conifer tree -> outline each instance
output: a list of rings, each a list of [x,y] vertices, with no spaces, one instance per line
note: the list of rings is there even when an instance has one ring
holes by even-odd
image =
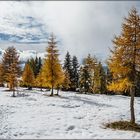
[[[62,87],[64,90],[68,90],[69,89],[71,84],[69,74],[66,70],[64,73],[64,79]]]
[[[96,57],[95,56],[93,57],[92,58],[90,54],[88,54],[88,56],[84,59],[83,64],[86,64],[88,67],[89,71],[91,71],[91,74],[93,72],[97,64],[97,62],[98,62]]]
[[[51,34],[48,42],[47,53],[46,58],[44,64],[42,68],[43,68],[43,73],[44,79],[47,85],[47,86],[51,88],[51,95],[52,97],[54,93],[53,92],[54,88],[60,87],[58,86],[61,84],[63,80],[62,76],[63,78],[63,73],[62,69],[58,56],[59,56],[57,46],[56,47],[57,42],[54,40],[56,40],[53,34]]]
[[[55,95],[59,95],[59,90],[63,88],[64,78],[65,80],[65,75],[62,69],[62,67],[59,69],[61,69],[58,74],[59,75],[59,79],[58,79],[56,84],[57,94]]]
[[[91,92],[91,77],[88,66],[86,65],[85,65],[81,67],[80,70],[80,81],[79,82],[80,92],[84,92],[86,95],[87,92]]]
[[[96,66],[95,70],[94,71],[93,86],[93,91],[94,93],[98,93],[101,94],[106,93],[106,77],[105,72],[101,63],[100,61]]]
[[[39,60],[37,56],[36,57],[34,61],[35,61],[35,68],[34,73],[35,77],[38,75],[39,71],[38,70],[38,66]]]
[[[29,63],[34,73],[35,79],[39,73],[40,70],[42,65],[42,61],[40,57],[38,59],[37,55],[36,58],[32,58],[27,61],[27,63]]]
[[[93,57],[92,58],[90,54],[88,54],[88,56],[84,59],[83,64],[87,66],[88,72],[90,76],[90,81],[91,79],[90,84],[90,92],[93,93],[94,93],[94,81],[95,71],[98,71],[96,69],[98,61],[96,57],[95,56]]]
[[[71,56],[68,51],[67,51],[64,62],[63,68],[65,72],[69,74],[70,82],[71,82],[70,86],[70,90],[72,88],[72,84],[71,86],[72,82],[72,63]]]
[[[27,62],[30,66],[31,67],[35,77],[37,76],[37,60],[38,62],[37,58],[37,56],[34,60],[34,58],[29,59]]]
[[[42,60],[40,56],[38,59],[37,69],[37,73],[38,75],[40,71],[42,66]]]
[[[109,68],[107,66],[106,78],[106,82],[108,86],[112,81],[113,78],[112,73],[111,73]]]
[[[20,77],[21,71],[20,65],[19,58],[18,54],[15,48],[13,47],[8,47],[5,52],[2,59],[2,64],[4,71],[4,81],[5,81],[9,83],[9,89],[12,90],[13,90],[12,86],[13,87],[11,83],[12,83],[11,80],[12,80],[10,76],[11,72],[11,69],[15,69],[13,72],[14,75],[17,76],[16,79],[19,75]]]
[[[99,67],[100,73],[100,81],[101,79],[100,92],[102,94],[106,94],[107,93],[107,89],[106,76],[105,70],[103,66],[102,67],[102,63]]]
[[[76,56],[73,56],[72,61],[72,87],[75,91],[76,89],[77,88],[78,88],[79,74],[79,67],[78,60]]]
[[[137,72],[136,83],[136,91],[135,96],[138,96],[139,98],[140,94],[140,72]]]
[[[9,68],[9,73],[7,75],[11,89],[13,90],[13,97],[15,97],[15,87],[17,87],[18,81],[17,77],[18,79],[18,72],[16,68],[17,63],[16,65],[16,63],[12,63],[10,67]]]
[[[3,86],[4,82],[4,69],[2,64],[0,62],[0,86]]]
[[[35,80],[33,71],[31,67],[28,63],[26,63],[24,69],[22,76],[23,84],[28,87],[29,90],[31,90],[33,85],[34,85],[34,82]]]
[[[45,86],[44,81],[44,79],[42,70],[42,68],[37,76],[36,81],[37,88],[38,86],[41,90],[42,92],[42,87],[44,87]]]
[[[140,17],[136,9],[135,8],[131,8],[133,9],[129,12],[129,14],[128,18],[124,18],[124,21],[122,25],[122,30],[120,35],[119,36],[115,36],[114,41],[113,39],[114,48],[112,51],[112,55],[110,58],[109,62],[109,66],[110,70],[113,75],[113,80],[111,84],[108,87],[109,90],[116,92],[116,91],[121,92],[129,92],[131,96],[130,103],[131,119],[131,123],[135,123],[134,103],[134,97],[136,93],[136,79],[138,75],[138,72],[140,72],[140,27]]]

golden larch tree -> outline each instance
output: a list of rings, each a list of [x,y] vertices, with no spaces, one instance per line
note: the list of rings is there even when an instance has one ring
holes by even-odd
[[[9,89],[12,90],[13,90],[13,85],[11,84],[12,82],[10,81],[15,79],[11,79],[10,73],[11,74],[11,70],[14,69],[14,71],[12,71],[13,74],[18,77],[15,78],[18,78],[19,77],[21,73],[21,69],[20,64],[19,57],[18,53],[14,47],[8,47],[5,51],[5,52],[2,59],[2,66],[4,70],[4,75],[3,75],[4,77],[4,81],[8,83],[9,85]]]
[[[58,55],[59,57],[57,46],[56,47],[57,42],[55,41],[56,39],[54,35],[53,36],[53,32],[50,36],[48,43],[48,45],[47,50],[46,48],[47,54],[45,60],[45,61],[42,68],[43,72],[44,81],[47,85],[47,86],[51,88],[51,96],[53,96],[53,92],[54,88],[56,88],[62,83],[63,79],[63,72],[62,67],[59,60]]]
[[[62,86],[63,90],[68,90],[69,89],[71,84],[70,77],[68,71],[66,71],[64,72],[64,76],[63,85]]]
[[[4,69],[2,64],[0,62],[0,86],[3,86],[4,82]]]
[[[24,69],[22,76],[23,84],[24,85],[28,87],[28,89],[32,89],[32,87],[34,84],[35,79],[33,71],[30,65],[31,64],[26,63]]]
[[[9,73],[7,74],[10,86],[13,91],[13,97],[15,97],[15,89],[18,85],[18,72],[16,68],[16,63],[12,63],[10,67],[9,68]]]
[[[137,8],[132,8],[129,14],[128,18],[124,18],[124,23],[123,21],[121,33],[119,36],[115,36],[114,41],[113,39],[114,48],[111,50],[112,54],[108,62],[109,68],[111,72],[113,77],[113,82],[108,85],[108,89],[111,91],[118,92],[129,92],[131,96],[130,103],[131,119],[130,123],[135,123],[134,103],[134,97],[136,93],[136,88],[137,82],[136,77],[137,79],[137,75],[140,71],[140,17],[136,9]]]
[[[36,78],[36,86],[40,88],[42,92],[42,88],[45,87],[43,74],[42,69],[42,67],[39,73]]]

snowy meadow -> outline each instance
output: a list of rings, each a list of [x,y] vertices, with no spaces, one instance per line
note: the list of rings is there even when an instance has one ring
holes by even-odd
[[[140,138],[140,133],[131,131],[113,130],[114,129],[105,128],[105,123],[120,120],[129,120],[130,114],[130,109],[128,108],[130,100],[130,97],[119,95],[103,95],[95,94],[89,95],[81,94],[74,92],[64,92],[60,91],[60,96],[56,96],[52,97],[46,95],[50,95],[50,91],[45,91],[45,88],[41,93],[40,89],[34,89],[31,91],[27,90],[24,88],[20,88],[19,95],[15,98],[11,96],[12,92],[7,91],[6,92],[7,88],[0,88],[0,138],[14,139],[15,138],[21,139],[22,138],[32,138],[36,139],[47,138],[80,138],[78,139],[85,138],[105,138],[103,139],[110,138],[114,138],[118,139],[119,138],[123,139],[128,138],[134,139],[135,138]],[[135,107],[136,109],[136,119],[139,124],[140,122],[140,107],[139,109],[140,101],[140,97],[136,97]]]

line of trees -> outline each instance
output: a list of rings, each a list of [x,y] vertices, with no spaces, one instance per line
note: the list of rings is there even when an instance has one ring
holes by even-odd
[[[5,52],[2,60],[0,64],[0,83],[3,84],[4,82],[8,83],[9,90],[13,90],[13,96],[15,96],[14,92],[15,88],[18,84],[18,78],[22,77],[20,84],[26,86],[30,89],[32,89],[32,87],[49,88],[51,89],[51,96],[55,95],[54,94],[54,89],[57,89],[57,95],[59,90],[59,89],[71,91],[78,91],[84,93],[100,93],[98,94],[116,93],[131,96],[130,104],[131,114],[131,122],[135,124],[134,101],[134,96],[140,96],[140,16],[137,11],[136,8],[132,8],[127,18],[125,16],[121,32],[119,36],[115,36],[112,42],[114,47],[111,51],[110,57],[108,60],[106,70],[100,61],[94,56],[93,58],[90,54],[83,60],[82,65],[80,65],[76,56],[71,57],[71,55],[67,51],[63,65],[61,63],[59,59],[59,51],[57,47],[57,42],[55,37],[52,33],[48,41],[48,46],[46,50],[47,54],[44,60],[42,62],[41,58],[37,58],[28,60],[23,71],[21,71],[18,53],[14,47],[9,47]]]
[[[31,90],[33,86],[34,87],[44,88],[50,88],[51,90],[51,96],[53,96],[53,90],[57,88],[57,95],[59,90],[60,89],[68,91],[79,91],[83,93],[106,93],[106,76],[105,71],[100,61],[98,61],[96,57],[91,57],[90,53],[83,61],[83,65],[82,63],[81,67],[76,56],[71,57],[70,53],[68,51],[66,54],[64,61],[62,65],[59,59],[59,51],[57,48],[57,42],[55,37],[52,33],[48,41],[48,46],[46,50],[47,54],[43,60],[39,57],[29,59],[26,63],[23,70],[21,70],[18,52],[16,50],[14,47],[9,47],[5,52],[3,56],[2,60],[0,64],[0,82],[1,84],[6,83],[9,88],[9,90],[11,90],[15,92],[15,88],[20,85],[20,86],[24,86]],[[15,96],[14,92],[12,96]]]
[[[60,89],[68,91],[79,91],[83,93],[88,93],[86,92],[95,93],[106,93],[106,77],[104,69],[101,63],[94,57],[92,58],[90,54],[84,60],[82,65],[81,67],[76,56],[71,57],[70,53],[68,51],[66,54],[63,65],[61,63],[58,57],[59,57],[59,52],[57,48],[57,42],[55,37],[52,33],[51,35],[48,42],[48,46],[46,50],[47,54],[44,60],[40,60],[42,59],[36,57],[35,59],[31,58],[32,59],[28,60],[23,71],[22,78],[22,86],[27,86],[29,90],[33,88],[31,87],[40,87],[40,89],[45,88],[50,88],[51,90],[51,96],[53,96],[53,88],[57,89],[57,95],[59,90]]]

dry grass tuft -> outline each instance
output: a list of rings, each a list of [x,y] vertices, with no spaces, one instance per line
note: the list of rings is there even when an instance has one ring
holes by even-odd
[[[108,123],[104,126],[106,126],[106,128],[110,128],[122,130],[126,130],[140,132],[140,125],[135,123],[135,124],[132,123],[128,121],[118,121],[116,122]]]

